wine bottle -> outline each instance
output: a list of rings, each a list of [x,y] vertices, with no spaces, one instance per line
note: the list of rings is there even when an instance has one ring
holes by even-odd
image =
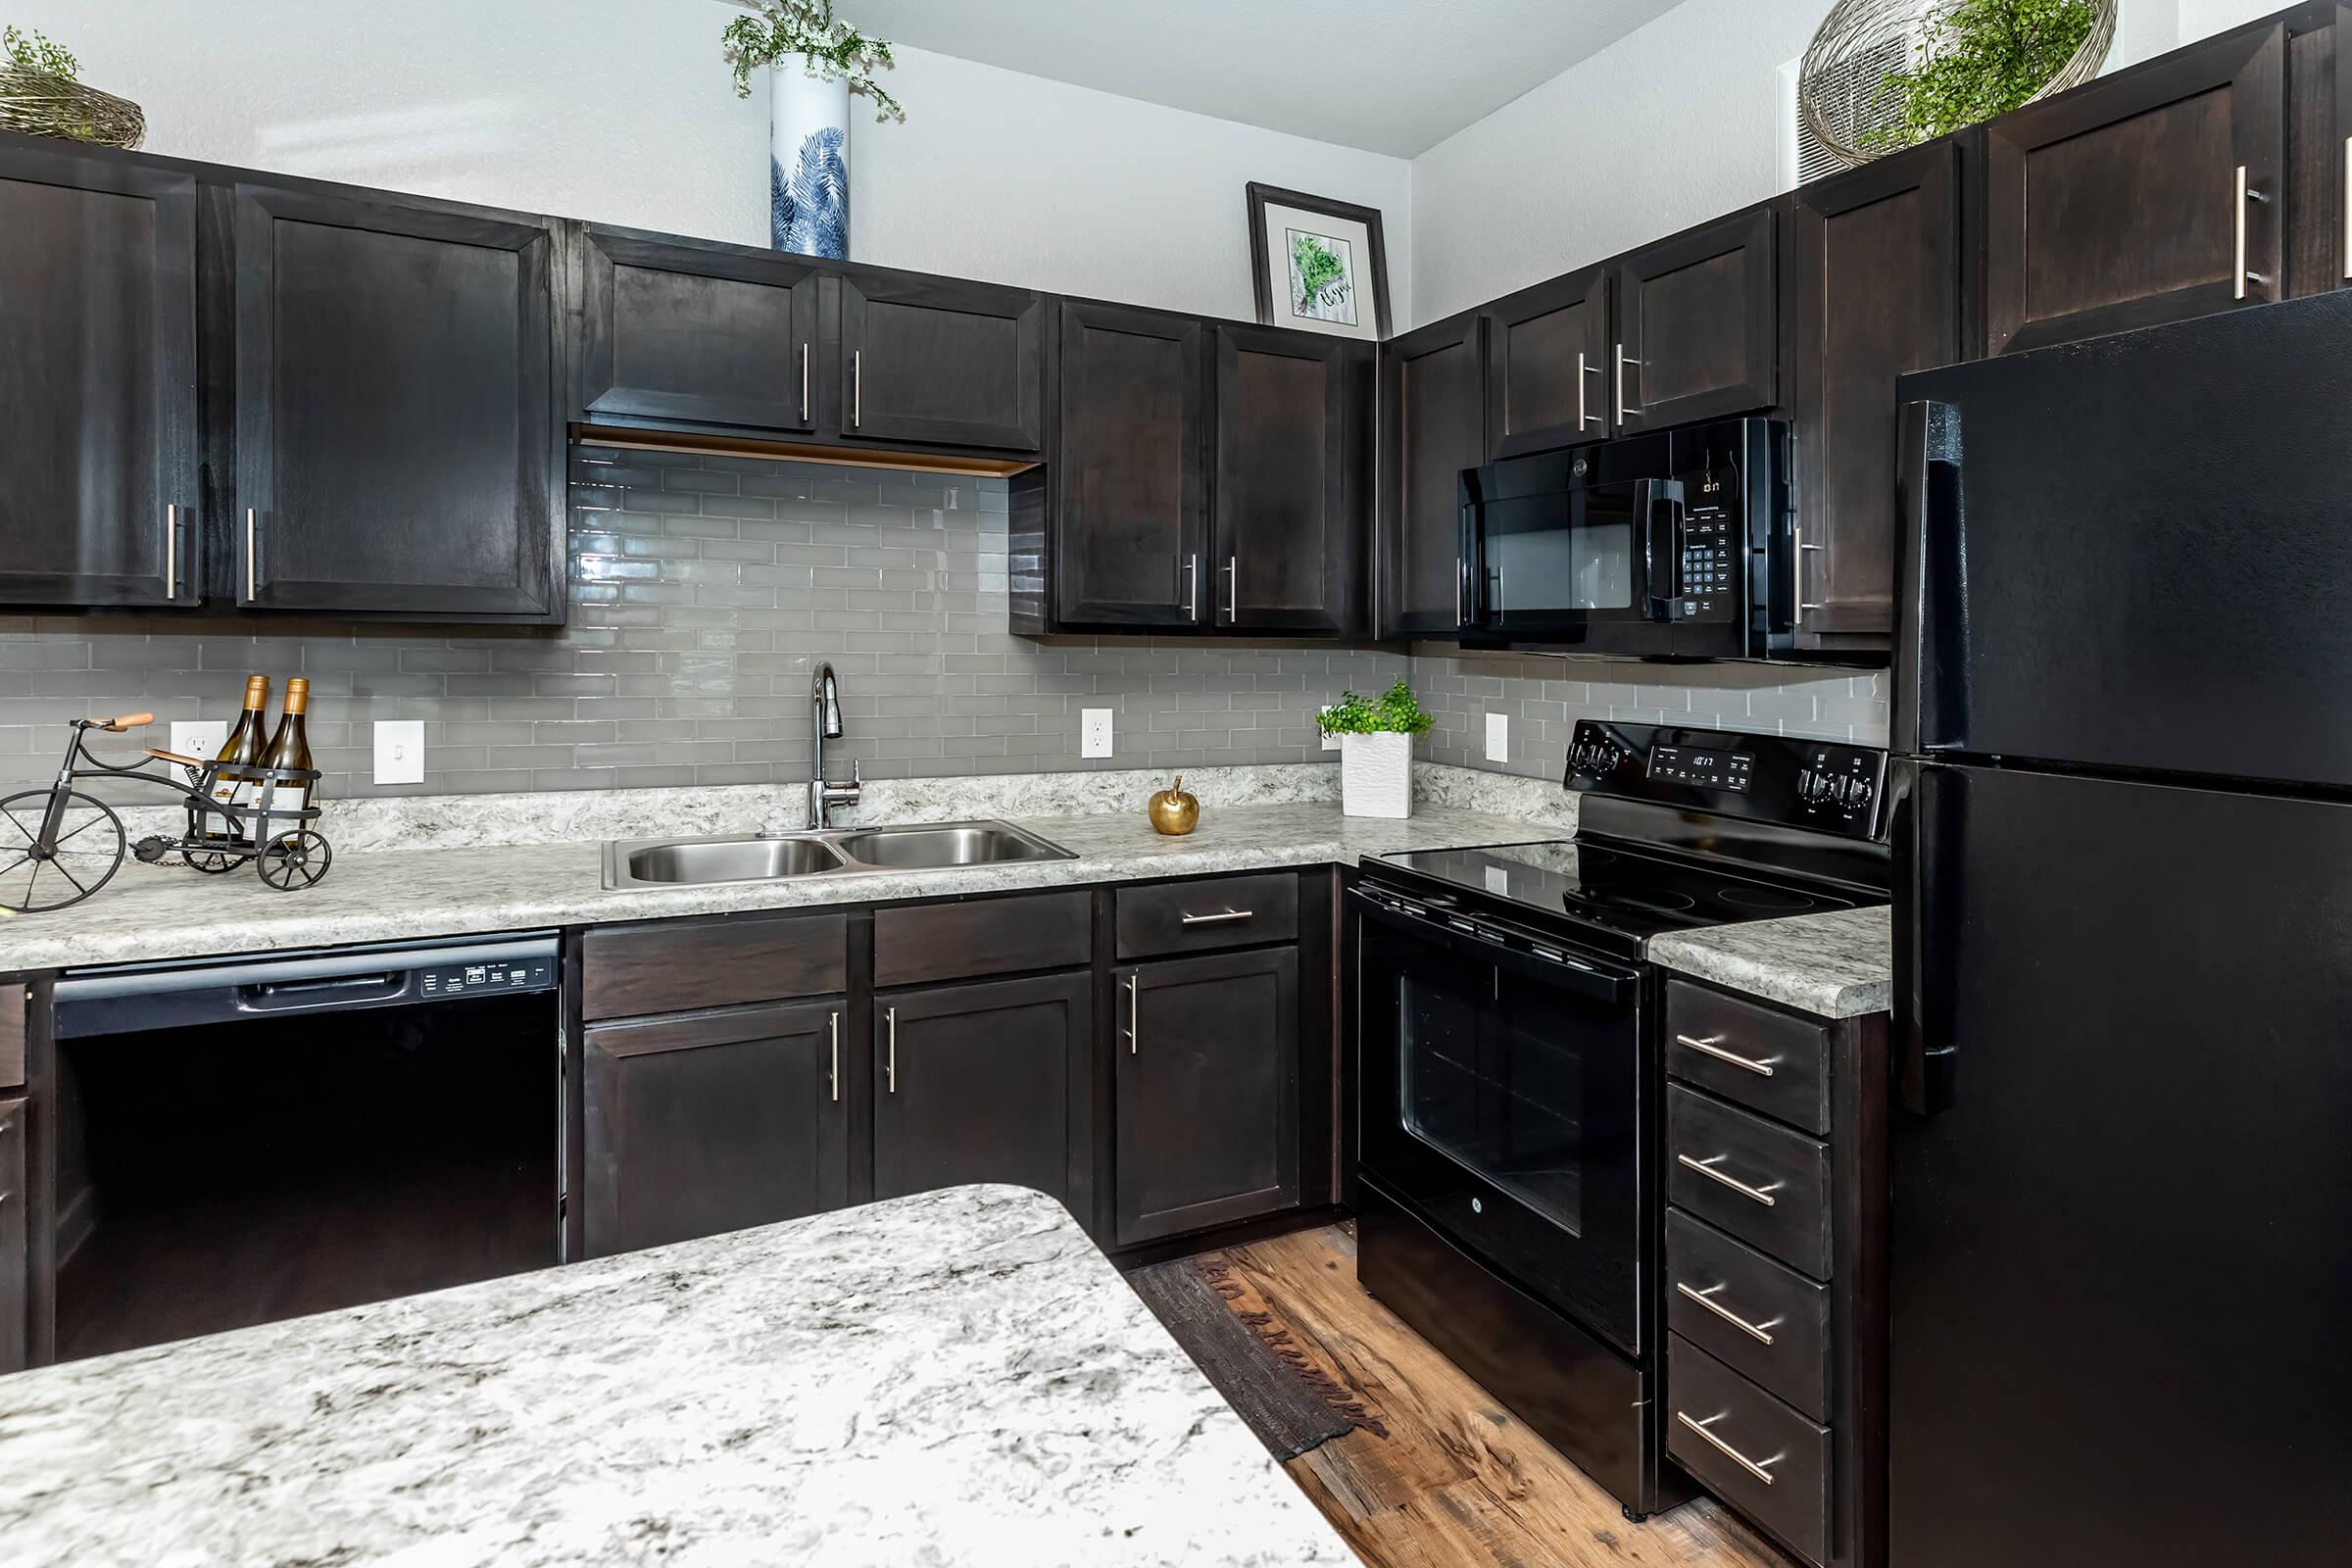
[[[261,766],[272,769],[309,769],[314,766],[305,721],[309,685],[306,678],[294,677],[287,682],[282,718],[263,757]],[[308,781],[276,781],[270,805],[273,809],[300,810],[311,805],[312,784]]]
[[[260,765],[267,746],[266,717],[270,681],[266,674],[249,674],[241,713],[215,759],[220,765],[215,774],[211,798],[220,805],[242,807],[251,805],[256,785],[242,770]]]

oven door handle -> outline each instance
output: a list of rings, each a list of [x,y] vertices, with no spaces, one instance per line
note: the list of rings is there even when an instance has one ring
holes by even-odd
[[[1623,1004],[1639,985],[1639,976],[1635,971],[1613,968],[1533,938],[1530,946],[1542,952],[1520,950],[1494,938],[1453,926],[1445,915],[1421,915],[1393,907],[1360,888],[1349,891],[1360,914],[1404,931],[1457,955],[1493,963],[1551,986],[1610,1004]]]

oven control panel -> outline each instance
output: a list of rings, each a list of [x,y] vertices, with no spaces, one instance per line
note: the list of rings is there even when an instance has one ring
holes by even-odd
[[[1564,786],[1582,793],[1687,808],[1865,840],[1882,838],[1886,753],[1879,749],[1787,737],[1587,719],[1577,723],[1568,752]]]

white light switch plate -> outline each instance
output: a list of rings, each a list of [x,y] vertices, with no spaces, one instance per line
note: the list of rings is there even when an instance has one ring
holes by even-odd
[[[1486,716],[1486,733],[1485,756],[1488,760],[1504,761],[1509,760],[1508,715],[1500,712],[1489,712]]]
[[[373,781],[378,784],[412,784],[424,782],[424,747],[423,720],[383,721],[373,723]]]
[[[1090,708],[1082,710],[1081,758],[1109,758],[1113,756],[1113,710]]]
[[[215,758],[224,744],[228,726],[225,720],[175,721],[170,724],[170,749],[178,755],[207,760]]]

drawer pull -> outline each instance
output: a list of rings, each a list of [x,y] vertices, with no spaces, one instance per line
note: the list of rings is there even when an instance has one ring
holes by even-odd
[[[1211,913],[1200,913],[1185,912],[1181,914],[1181,924],[1188,926],[1218,924],[1254,918],[1254,911],[1247,909],[1227,909]]]
[[[1678,1410],[1675,1418],[1766,1486],[1774,1485],[1775,1479],[1768,1467],[1780,1461],[1786,1454],[1776,1454],[1761,1461],[1751,1460],[1709,1430],[1711,1424],[1724,1418],[1730,1412],[1721,1412],[1702,1421]]]
[[[1760,1060],[1745,1057],[1722,1048],[1722,1036],[1698,1038],[1679,1033],[1675,1038],[1679,1044],[1711,1057],[1768,1078],[1774,1076],[1776,1067],[1783,1058],[1777,1057]]]
[[[1720,1154],[1704,1160],[1695,1159],[1686,1154],[1677,1154],[1678,1162],[1767,1207],[1774,1206],[1777,1200],[1772,1195],[1782,1184],[1777,1182],[1761,1189],[1749,1186],[1715,1167],[1728,1156]]]
[[[1677,1282],[1677,1291],[1768,1348],[1776,1343],[1770,1331],[1784,1320],[1778,1317],[1762,1325],[1752,1324],[1733,1313],[1712,1298],[1726,1287],[1720,1284],[1701,1291],[1692,1289],[1687,1283]]]

